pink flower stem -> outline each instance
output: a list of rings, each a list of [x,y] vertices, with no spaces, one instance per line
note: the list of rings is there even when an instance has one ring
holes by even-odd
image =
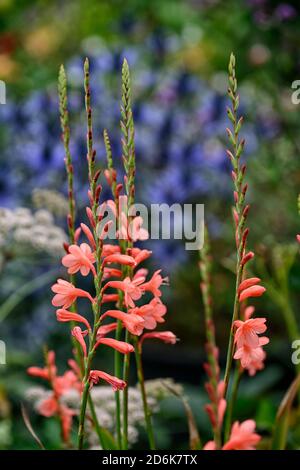
[[[114,167],[111,146],[108,134],[105,129],[103,134],[105,147],[106,150],[107,166],[110,173],[110,184],[116,207],[116,211],[117,223],[119,223],[118,217],[119,213],[119,194],[118,196],[116,177],[117,179],[117,173]],[[115,393],[116,413],[116,429],[118,448],[122,450],[122,438],[121,415],[121,409],[120,392],[118,389]],[[114,375],[119,378],[121,378],[122,372],[122,358],[119,351],[115,350],[114,353]],[[115,334],[115,340],[122,340],[122,324],[121,320],[117,320],[117,328]],[[124,305],[124,295],[122,290],[118,290],[118,296],[119,298],[117,308],[123,311]],[[126,253],[126,246],[125,241],[120,240],[119,243],[122,255]],[[124,266],[122,266],[122,279],[126,278],[126,271]]]
[[[93,148],[93,139],[92,116],[90,97],[89,72],[89,63],[87,58],[84,65],[84,72],[85,102],[87,121],[87,156],[90,188],[91,200],[92,198],[91,206],[93,218],[95,222],[93,229],[93,233],[96,245],[96,269],[94,273],[94,283],[96,294],[96,301],[92,305],[94,317],[93,328],[89,338],[89,345],[87,358],[85,360],[85,369],[83,379],[83,390],[82,394],[79,419],[78,440],[78,448],[82,450],[84,441],[84,426],[90,386],[89,381],[89,375],[93,358],[95,353],[94,347],[97,339],[97,332],[101,322],[102,281],[103,273],[103,267],[101,259],[102,249],[102,243],[99,239],[96,226],[97,216],[97,210],[99,202],[99,194],[97,197],[97,181],[95,169],[95,152]]]
[[[211,373],[209,380],[216,395],[218,394],[217,390],[219,379],[219,364],[215,353],[216,349],[215,329],[213,319],[211,288],[211,274],[210,247],[208,233],[207,229],[205,229],[205,243],[203,247],[199,252],[200,260],[199,264],[202,282],[201,283],[201,288],[204,307],[206,337],[207,343],[206,348],[208,361]],[[217,448],[221,448],[221,431],[219,423],[217,421],[216,424],[213,428],[214,438]],[[215,416],[218,417],[218,408],[216,403],[212,403]]]
[[[64,147],[65,157],[64,159],[67,176],[69,212],[67,218],[68,231],[70,244],[75,244],[75,201],[73,185],[73,168],[72,159],[69,146],[70,140],[69,114],[68,111],[67,84],[67,79],[64,67],[62,65],[59,71],[58,84],[59,104],[62,139]],[[81,372],[83,372],[83,367],[81,359],[81,352],[79,343],[72,337],[72,342],[76,353],[75,358],[77,363],[80,368]],[[76,279],[74,275],[69,275],[70,281],[75,287]],[[70,309],[72,311],[76,311],[76,303],[74,302]],[[75,322],[71,322],[71,329],[75,327]]]
[[[133,115],[131,107],[131,96],[130,73],[127,61],[124,59],[122,67],[122,89],[121,112],[121,131],[123,135],[122,144],[122,156],[124,168],[126,176],[125,185],[125,189],[127,197],[127,204],[126,212],[134,204],[135,190],[135,153],[134,130],[134,126]],[[123,392],[123,423],[122,446],[123,450],[128,448],[128,397],[129,389],[127,386]],[[123,371],[123,379],[128,383],[130,367],[130,354],[124,356]],[[132,247],[134,245],[130,240],[120,241],[121,251],[126,253],[127,249]],[[133,269],[124,267],[123,271],[123,278],[127,276],[132,277],[133,273]],[[129,343],[131,335],[126,329],[125,337],[125,341]],[[126,215],[128,219],[128,213]]]
[[[69,114],[68,111],[67,84],[67,77],[63,66],[62,65],[59,72],[58,85],[60,116],[63,143],[65,154],[65,166],[67,175],[68,189],[69,215],[68,213],[67,221],[70,245],[75,243],[75,211],[76,205],[75,201],[73,180],[74,176],[72,160],[69,146],[70,140]],[[91,397],[89,397],[89,405],[95,428],[100,442],[103,448],[103,438],[97,416],[95,412],[93,402]],[[80,346],[72,335],[72,341],[75,352],[75,358],[83,378],[84,373],[84,366]],[[70,282],[76,287],[76,275],[70,275]],[[76,300],[72,306],[71,305],[70,311],[76,311]],[[71,330],[76,325],[75,322],[71,322]]]
[[[236,283],[234,305],[230,331],[224,380],[225,384],[225,399],[228,388],[232,364],[234,348],[234,338],[233,323],[239,318],[239,298],[238,291],[243,275],[244,265],[242,262],[245,250],[248,232],[245,228],[246,219],[248,214],[249,206],[245,206],[245,196],[247,189],[247,185],[244,185],[244,176],[246,167],[240,164],[240,159],[244,146],[244,140],[240,140],[239,133],[243,120],[242,116],[239,119],[237,113],[239,105],[239,96],[237,93],[237,83],[235,71],[235,57],[231,53],[229,64],[229,83],[228,94],[231,101],[231,106],[227,111],[228,116],[232,124],[233,130],[227,129],[228,136],[232,147],[232,151],[228,150],[227,152],[232,164],[233,169],[232,173],[235,191],[234,192],[234,199],[235,203],[234,214],[236,233],[237,259],[236,264]]]

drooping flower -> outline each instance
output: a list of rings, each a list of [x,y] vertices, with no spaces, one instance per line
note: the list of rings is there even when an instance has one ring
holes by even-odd
[[[109,310],[103,314],[101,318],[102,319],[106,318],[108,316],[115,318],[116,318],[122,321],[123,325],[128,331],[134,335],[140,336],[142,334],[144,327],[144,323],[143,319],[139,316],[134,314],[128,314],[118,310]]]
[[[52,300],[52,305],[56,307],[62,307],[66,309],[74,303],[78,297],[84,297],[89,299],[93,304],[94,300],[89,293],[84,290],[75,287],[74,285],[67,281],[62,279],[58,279],[56,283],[50,289],[56,294]]]
[[[91,384],[91,386],[98,383],[101,379],[105,381],[111,385],[113,390],[113,391],[122,390],[127,386],[126,382],[105,372],[97,370],[91,370],[89,376],[89,380]]]
[[[134,247],[130,249],[128,253],[129,254],[135,259],[136,265],[140,264],[142,262],[150,257],[152,253],[153,252],[146,249],[142,249],[135,247]]]
[[[74,370],[68,370],[61,376],[57,375],[57,369],[55,363],[55,353],[52,351],[48,351],[46,358],[46,365],[44,368],[32,367],[28,368],[27,372],[31,375],[43,378],[49,382],[52,392],[50,395],[40,401],[37,405],[37,410],[42,416],[46,417],[57,416],[60,420],[62,435],[64,442],[68,444],[69,442],[72,423],[72,419],[76,412],[64,405],[61,399],[63,396],[71,390],[75,390],[79,395],[82,389],[82,384],[79,378],[80,371],[74,360],[68,361]]]
[[[54,396],[53,394],[52,396],[45,398],[47,399],[41,400],[38,404],[37,409],[40,414],[45,417],[50,417],[54,415],[57,411],[58,409],[58,405],[57,401]]]
[[[239,300],[241,303],[244,299],[245,300],[250,297],[258,297],[262,295],[267,290],[262,286],[256,285],[252,285],[254,286],[249,287],[242,291],[241,292],[239,296]]]
[[[97,333],[97,340],[104,337],[109,333],[116,330],[117,326],[117,322],[115,322],[105,325],[101,325],[98,330]]]
[[[122,281],[110,281],[104,286],[103,290],[109,287],[115,288],[124,291],[124,300],[127,307],[135,308],[135,305],[134,301],[139,300],[143,294],[143,289],[141,286],[144,281],[144,277],[139,277],[132,280],[128,276]]]
[[[87,349],[86,344],[84,338],[84,334],[80,327],[76,326],[78,327],[74,327],[71,332],[73,337],[77,340],[81,347],[83,352],[85,358],[87,355]]]
[[[76,245],[69,245],[69,254],[65,255],[62,259],[62,264],[68,268],[68,274],[74,274],[79,271],[83,276],[87,276],[91,270],[95,276],[95,269],[93,265],[95,262],[95,257],[90,247],[87,243],[81,243],[80,246]]]
[[[161,273],[161,270],[156,270],[158,271],[155,271],[151,279],[147,282],[143,284],[143,290],[145,291],[149,291],[156,297],[161,297],[162,294],[159,288],[160,288],[161,285],[168,285],[168,279],[167,277],[163,278],[160,273]]]
[[[141,240],[142,241],[146,240],[149,238],[149,234],[147,230],[146,229],[142,227],[143,223],[143,218],[140,216],[136,216],[130,223],[128,229],[128,234],[129,238],[133,241]]]
[[[256,277],[252,277],[252,278],[245,279],[244,282],[243,280],[239,286],[238,291],[239,293],[248,288],[258,284],[261,280],[261,279]]]
[[[241,423],[237,421],[233,424],[229,440],[223,445],[222,450],[255,450],[255,446],[260,442],[261,438],[255,431],[256,424],[254,420],[247,420]],[[208,441],[202,450],[217,450],[217,446],[215,441]]]
[[[121,253],[117,253],[106,256],[104,259],[104,264],[118,263],[118,264],[130,266],[132,267],[136,265],[134,258],[128,255],[120,254]]]
[[[255,446],[260,442],[261,438],[255,431],[256,424],[254,420],[247,420],[241,423],[237,421],[233,424],[229,440],[223,447],[223,450],[255,450]]]
[[[147,339],[157,339],[162,341],[168,344],[175,344],[179,340],[178,339],[175,334],[170,331],[161,331],[163,332],[158,332],[144,333],[142,337],[141,336],[140,344],[141,344]]]
[[[246,344],[244,344],[241,348],[237,349],[234,355],[234,359],[239,359],[243,368],[249,370],[250,375],[254,375],[257,370],[261,370],[263,367],[263,362],[265,358],[265,353],[261,347],[269,343],[269,339],[266,337],[259,337],[259,343],[258,347],[254,348],[251,347]]]
[[[88,240],[90,245],[93,249],[94,250],[96,250],[96,245],[94,237],[90,229],[86,224],[82,223],[80,225],[82,230],[86,236]]]
[[[91,327],[87,319],[85,318],[81,315],[75,312],[71,312],[65,309],[58,309],[56,312],[56,316],[58,321],[61,322],[68,322],[73,321],[83,323],[87,326],[88,330],[91,330]]]
[[[158,323],[162,323],[166,320],[163,318],[167,311],[166,306],[161,302],[159,298],[155,297],[148,303],[150,304],[146,304],[140,307],[136,307],[130,310],[130,313],[134,313],[141,316],[144,321],[144,327],[151,330],[155,329]]]
[[[267,329],[266,322],[266,318],[251,318],[245,321],[237,320],[234,323],[234,325],[237,329],[235,333],[235,337],[234,339],[238,349],[246,345],[252,348],[257,348],[259,345],[259,339],[258,334],[264,333]]]
[[[132,352],[134,351],[134,347],[130,344],[126,342],[117,340],[112,338],[108,338],[102,337],[97,340],[94,350],[95,349],[102,344],[111,347],[119,352],[123,354],[127,354]]]

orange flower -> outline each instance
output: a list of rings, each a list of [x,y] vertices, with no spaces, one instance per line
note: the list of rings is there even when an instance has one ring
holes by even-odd
[[[101,344],[109,346],[121,353],[126,354],[130,353],[134,351],[134,347],[130,344],[129,343],[113,339],[114,338],[105,338],[103,337],[99,339],[95,345],[94,349],[96,349]]]
[[[56,285],[55,283],[50,289],[56,294],[52,300],[52,305],[56,307],[62,307],[66,309],[72,305],[78,297],[84,297],[88,298],[93,304],[94,300],[89,293],[81,289],[79,289],[74,286],[69,282],[62,279],[58,279]]]
[[[233,424],[229,440],[223,447],[223,450],[255,450],[255,447],[261,439],[261,438],[255,431],[256,424],[254,420],[247,420],[240,424],[237,420],[234,424]]]
[[[109,310],[101,316],[101,320],[108,316],[115,318],[116,318],[122,321],[123,325],[131,334],[139,336],[142,334],[144,327],[144,323],[143,319],[139,316],[132,313],[133,314],[128,314],[118,310]]]
[[[264,287],[258,285],[254,285],[242,291],[241,292],[239,296],[239,301],[241,302],[246,299],[250,297],[258,297],[262,295],[266,290]]]
[[[98,383],[100,379],[104,380],[112,386],[113,391],[122,390],[127,386],[126,382],[105,372],[97,370],[91,370],[89,376],[89,380],[91,384],[91,386]]]
[[[245,344],[251,348],[255,348],[259,346],[259,339],[258,334],[265,332],[267,328],[265,324],[266,322],[266,318],[257,318],[251,319],[251,318],[245,321],[238,320],[234,322],[234,326],[238,328],[237,329],[235,335],[235,341],[237,345],[237,348],[242,348]]]
[[[87,355],[87,349],[86,344],[84,338],[84,333],[79,326],[72,328],[72,336],[77,340],[81,347],[83,352],[85,358]]]
[[[58,309],[56,313],[57,319],[60,322],[67,322],[72,321],[84,323],[87,326],[88,330],[91,330],[91,327],[87,319],[75,312],[71,312],[67,310],[63,309]]]
[[[150,303],[130,310],[130,313],[134,313],[141,316],[144,321],[144,327],[151,330],[155,329],[158,323],[162,323],[165,321],[163,317],[166,313],[167,309],[165,305],[161,302],[159,298],[155,297],[151,301]]]
[[[74,274],[80,271],[83,276],[87,276],[91,270],[93,273],[93,275],[96,275],[95,269],[93,265],[95,261],[95,257],[90,247],[87,243],[82,243],[80,246],[76,245],[69,245],[69,253],[62,258],[62,262],[63,266],[68,267],[68,274]]]
[[[146,333],[141,337],[140,344],[142,344],[145,339],[158,339],[166,343],[173,344],[175,344],[178,340],[178,338],[170,331],[165,331],[161,332],[156,332]]]
[[[128,276],[122,281],[110,281],[104,286],[103,290],[109,287],[115,288],[124,291],[124,300],[127,307],[135,308],[135,305],[134,301],[139,300],[143,294],[143,290],[141,285],[144,281],[144,277],[138,277],[131,280]]]
[[[155,271],[151,279],[142,286],[143,290],[145,291],[149,291],[156,297],[160,297],[162,294],[159,288],[160,288],[161,285],[167,285],[168,283],[168,279],[167,277],[163,278],[160,274],[161,270],[156,270],[158,271]]]

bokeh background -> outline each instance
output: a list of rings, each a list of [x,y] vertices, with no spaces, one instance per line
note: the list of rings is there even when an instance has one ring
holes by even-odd
[[[80,210],[86,202],[85,135],[83,108],[82,68],[84,56],[90,57],[98,159],[104,163],[104,151],[101,137],[104,126],[110,130],[114,155],[120,155],[119,109],[121,64],[124,57],[129,61],[132,74],[137,160],[137,199],[146,203],[200,202],[205,204],[205,216],[212,240],[214,305],[218,338],[223,366],[234,291],[234,246],[231,214],[232,194],[229,164],[225,152],[227,62],[231,51],[236,54],[242,113],[245,117],[246,158],[248,165],[249,199],[251,203],[249,243],[257,255],[252,267],[268,289],[267,295],[257,302],[258,313],[268,319],[270,341],[266,368],[253,379],[243,379],[235,413],[239,418],[254,417],[263,436],[271,432],[277,407],[295,372],[291,359],[291,341],[298,337],[299,319],[300,265],[295,236],[299,229],[297,201],[300,185],[299,105],[291,104],[292,82],[300,78],[300,7],[298,1],[244,0],[148,0],[108,1],[0,0],[0,76],[7,88],[6,105],[0,105],[0,207],[0,236],[0,336],[7,344],[7,366],[0,366],[0,448],[19,449],[37,448],[21,419],[20,408],[26,390],[34,381],[25,375],[28,365],[43,363],[43,345],[56,349],[61,371],[71,353],[66,329],[57,324],[51,302],[50,284],[60,274],[59,261],[65,229],[65,207],[66,182],[60,136],[56,82],[59,65],[65,63],[69,79],[72,151],[77,169],[75,181]],[[170,288],[164,290],[169,313],[166,325],[182,340],[176,347],[155,344],[147,345],[144,355],[146,378],[171,377],[183,385],[192,407],[204,441],[210,437],[208,421],[202,408],[207,399],[203,387],[204,336],[203,315],[196,253],[184,251],[183,243],[169,241],[148,242],[146,247],[154,250],[153,268],[158,264],[170,278]],[[160,415],[154,418],[161,448],[187,447],[187,426],[183,408],[175,398],[163,401]],[[30,418],[47,447],[58,445],[57,424],[33,414]],[[300,446],[300,429],[295,426],[289,436],[289,448]]]

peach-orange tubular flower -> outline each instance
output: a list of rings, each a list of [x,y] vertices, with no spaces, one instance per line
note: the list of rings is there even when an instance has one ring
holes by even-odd
[[[238,320],[234,322],[234,325],[237,329],[235,333],[235,337],[234,340],[237,344],[237,348],[247,345],[251,348],[255,348],[259,346],[259,339],[258,334],[264,333],[267,329],[266,322],[266,318],[255,318],[244,321]]]
[[[249,261],[255,256],[253,252],[248,252],[248,253],[244,255],[241,261],[241,265],[244,265]]]
[[[168,279],[167,277],[163,278],[160,274],[161,270],[156,270],[158,271],[155,271],[151,279],[142,286],[144,291],[150,291],[155,297],[159,297],[162,295],[160,289],[159,289],[161,285],[167,285],[168,283]]]
[[[257,277],[254,277],[247,279],[242,282],[241,283],[239,287],[238,292],[240,292],[254,285],[258,285],[261,280],[261,279]]]
[[[119,299],[119,295],[117,294],[103,294],[102,296],[101,303],[117,302]]]
[[[139,316],[134,314],[128,314],[118,310],[109,310],[103,314],[101,318],[102,319],[103,319],[108,316],[115,318],[116,318],[122,321],[123,325],[128,331],[134,335],[140,336],[142,334],[144,327],[144,323],[143,319]]]
[[[89,381],[91,382],[91,386],[98,383],[100,379],[104,380],[112,386],[113,391],[122,390],[127,386],[126,382],[105,372],[97,370],[91,370],[89,376]]]
[[[298,233],[296,237],[298,242],[300,243],[300,236]]]
[[[209,441],[204,445],[203,450],[217,450],[217,448],[216,443],[212,440],[210,441]]]
[[[161,302],[159,298],[154,297],[149,304],[144,305],[130,310],[130,313],[134,313],[141,316],[144,321],[144,328],[151,330],[155,329],[158,323],[162,323],[165,321],[163,317],[166,313],[167,309],[165,305]]]
[[[64,441],[68,443],[70,435],[72,425],[72,421],[73,417],[76,413],[75,411],[67,407],[62,405],[61,407],[60,405],[60,412],[61,422],[63,437]]]
[[[81,315],[75,312],[71,312],[65,309],[58,309],[56,312],[56,316],[58,321],[61,322],[66,322],[73,321],[77,322],[84,323],[88,329],[89,330],[91,330],[91,327],[87,319],[85,318]]]
[[[98,328],[97,335],[97,340],[104,337],[109,333],[116,330],[117,326],[117,322],[114,322],[106,325],[102,325]]]
[[[45,417],[50,417],[54,415],[58,410],[58,405],[57,401],[54,396],[54,395],[42,400],[38,403],[37,409],[40,414]]]
[[[135,305],[134,301],[139,300],[143,294],[142,285],[144,281],[144,277],[134,278],[132,281],[128,276],[122,281],[110,281],[104,286],[103,290],[109,287],[118,289],[124,291],[124,300],[127,307],[135,308]]]
[[[146,229],[142,227],[143,223],[143,218],[140,216],[136,216],[130,223],[128,227],[128,234],[131,240],[135,241],[139,240],[144,241],[142,240],[147,240],[149,237],[149,233]]]
[[[234,359],[240,359],[242,367],[249,370],[254,367],[255,364],[261,364],[264,359],[265,359],[265,355],[263,350],[261,346],[268,344],[269,340],[267,337],[260,337],[258,347],[254,348],[251,347],[247,344],[245,344],[241,347],[237,349],[234,355]],[[262,368],[263,367],[259,367],[258,370]]]
[[[104,269],[103,276],[103,280],[105,280],[110,277],[114,277],[121,278],[122,276],[122,271],[119,269],[115,268],[111,268],[105,267]]]
[[[81,226],[82,230],[86,236],[93,250],[96,250],[96,245],[94,237],[91,231],[87,225],[83,223],[81,223]]]
[[[102,344],[113,348],[119,352],[123,354],[128,354],[133,352],[134,351],[134,347],[130,344],[129,343],[113,339],[114,338],[107,338],[103,337],[98,340],[95,346],[95,349],[100,345]]]
[[[48,368],[43,368],[32,366],[27,369],[27,373],[32,376],[42,378],[46,380],[49,380],[49,372]]]
[[[239,300],[240,302],[250,297],[258,297],[262,295],[266,290],[263,286],[255,285],[253,286],[248,288],[244,290],[240,293]]]
[[[106,243],[106,244],[103,245],[102,252],[102,257],[105,258],[113,254],[120,253],[120,248],[118,245],[114,245]]]
[[[93,263],[95,262],[95,257],[90,247],[87,243],[83,243],[79,246],[75,245],[69,245],[69,254],[65,255],[62,259],[62,264],[68,268],[68,274],[74,274],[79,271],[83,276],[87,276],[91,270],[94,276],[96,273]]]
[[[151,256],[152,253],[153,252],[145,249],[142,250],[138,248],[135,247],[130,250],[130,255],[134,258],[137,265]]]
[[[104,259],[104,263],[106,264],[111,263],[116,263],[133,267],[137,264],[136,263],[133,257],[126,255],[117,253],[106,256]]]
[[[140,344],[142,344],[145,339],[158,339],[166,343],[173,344],[175,344],[178,340],[178,338],[170,331],[165,331],[161,332],[156,332],[146,333],[141,337]]]
[[[87,354],[87,349],[85,341],[83,332],[80,327],[77,326],[72,329],[72,336],[77,340],[81,347],[84,355],[86,358]]]
[[[58,279],[56,283],[50,289],[56,294],[52,300],[52,305],[56,307],[62,307],[66,309],[72,305],[78,297],[85,297],[89,299],[93,304],[94,300],[89,293],[81,289],[76,288],[74,285],[67,281],[62,279]]]
[[[255,307],[250,305],[251,306],[247,306],[244,311],[244,319],[246,320],[250,319],[253,314],[255,310]]]
[[[255,447],[261,439],[261,438],[255,431],[256,424],[254,420],[247,420],[240,424],[238,421],[233,424],[229,440],[223,447],[223,450],[255,450]]]

